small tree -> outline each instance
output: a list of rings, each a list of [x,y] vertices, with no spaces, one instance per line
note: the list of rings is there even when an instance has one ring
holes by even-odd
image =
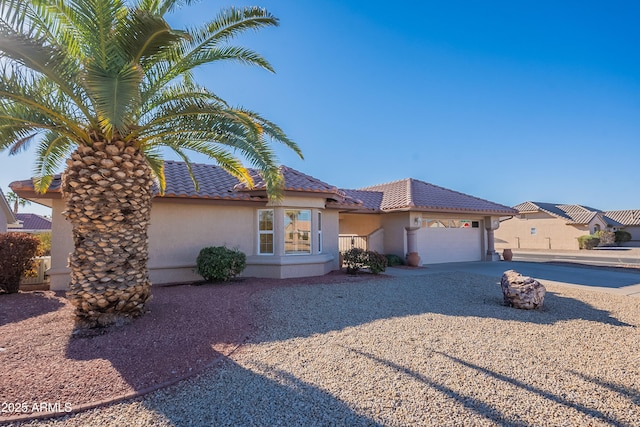
[[[33,267],[33,259],[38,253],[40,242],[38,238],[30,234],[24,233],[0,233],[0,291],[8,293],[18,293],[21,276],[27,271]]]
[[[8,202],[13,203],[13,213],[17,215],[19,207],[24,207],[31,204],[29,203],[32,203],[25,199],[21,198],[15,193],[11,191],[10,191],[6,194],[6,198]]]

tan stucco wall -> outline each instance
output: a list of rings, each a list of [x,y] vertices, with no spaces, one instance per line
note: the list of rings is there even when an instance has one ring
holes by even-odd
[[[382,215],[378,214],[364,214],[342,213],[339,220],[339,234],[353,234],[361,236],[366,236],[372,233],[382,227]]]
[[[575,225],[567,224],[565,220],[543,213],[527,214],[525,219],[515,217],[501,222],[500,227],[495,232],[495,242],[496,249],[503,249],[507,248],[516,249],[552,249],[575,250],[579,249],[577,238],[583,235],[590,234],[589,225]],[[531,235],[531,228],[536,228],[536,235]]]
[[[193,271],[198,253],[203,247],[224,245],[230,248],[238,249],[247,255],[247,267],[242,275],[249,276],[283,278],[322,275],[338,268],[338,212],[324,209],[324,199],[297,197],[284,199],[275,207],[260,206],[216,205],[204,202],[181,202],[157,199],[153,202],[149,232],[149,271],[152,283],[157,284],[201,280]],[[276,226],[284,224],[284,210],[288,208],[312,208],[312,255],[284,256],[283,245],[284,233],[274,233],[276,252],[274,256],[257,254],[257,211],[266,208],[274,208]],[[59,214],[65,208],[61,200],[55,200],[53,207],[51,289],[66,290],[69,280],[67,265],[68,254],[74,249],[70,224]],[[318,252],[317,239],[317,212],[322,212],[323,229],[322,234],[323,239],[322,252]]]

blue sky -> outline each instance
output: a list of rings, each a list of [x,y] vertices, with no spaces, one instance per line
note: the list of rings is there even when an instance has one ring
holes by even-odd
[[[301,146],[306,160],[300,160],[284,148],[278,150],[280,162],[341,188],[356,188],[410,177],[511,206],[526,200],[583,204],[604,210],[640,209],[640,13],[640,3],[629,1],[595,2],[547,1],[438,2],[428,1],[265,0],[256,2],[232,1],[205,1],[171,16],[174,26],[195,25],[214,15],[222,6],[255,4],[265,7],[280,19],[280,27],[249,34],[236,41],[263,54],[276,69],[276,74],[234,63],[216,64],[198,72],[198,79],[233,105],[251,108],[277,123]],[[9,158],[5,153],[0,154],[0,186],[6,191],[9,181],[27,178],[33,166],[32,151]],[[194,161],[207,163],[207,158],[193,156]],[[37,210],[35,204],[24,210]]]

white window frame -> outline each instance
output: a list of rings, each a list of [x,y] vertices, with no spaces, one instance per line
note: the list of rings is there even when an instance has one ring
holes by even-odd
[[[322,234],[322,212],[318,211],[317,214],[317,232],[318,246],[317,244],[318,249],[318,253],[322,253],[323,248],[322,247],[323,243]]]
[[[257,231],[258,229],[257,253],[260,255],[275,255],[275,213],[273,209],[259,209],[257,217]],[[261,212],[271,212],[272,222],[271,227],[273,228],[270,230],[260,230]],[[262,252],[261,241],[261,235],[270,235],[272,236],[271,240],[272,244],[271,252]]]

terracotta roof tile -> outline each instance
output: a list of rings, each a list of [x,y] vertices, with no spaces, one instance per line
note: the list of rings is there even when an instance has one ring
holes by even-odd
[[[517,212],[509,207],[418,180],[409,178],[397,181],[366,187],[359,190],[344,190],[347,194],[360,199],[364,201],[364,208],[371,210],[391,211],[396,210],[420,210],[457,211],[507,215],[513,215]]]
[[[336,187],[328,184],[320,180],[296,170],[282,165],[280,169],[284,177],[285,191],[295,191],[334,194],[344,198],[344,193]],[[259,190],[264,191],[266,188],[266,183],[257,171],[250,169],[251,175],[254,181],[254,188],[250,190],[245,183],[238,183],[235,187],[236,190],[243,191]]]
[[[190,175],[186,163],[175,161],[165,161],[165,175],[166,187],[164,196],[157,195],[156,197],[172,198],[190,198],[220,200],[249,201],[259,199],[264,201],[264,197],[257,197],[252,191],[262,191],[266,190],[266,184],[257,170],[249,169],[250,174],[254,180],[254,188],[250,189],[236,178],[229,174],[220,167],[215,165],[192,163],[191,168],[198,185],[198,191]],[[333,207],[343,206],[350,207],[361,205],[361,201],[354,199],[345,200],[346,195],[336,187],[291,168],[282,166],[282,171],[284,178],[285,191],[316,193],[324,195],[331,201]],[[10,187],[18,189],[33,189],[33,184],[31,180],[13,182]],[[48,191],[53,192],[59,192],[61,183],[60,175],[56,175]],[[156,187],[155,194],[159,193]]]

